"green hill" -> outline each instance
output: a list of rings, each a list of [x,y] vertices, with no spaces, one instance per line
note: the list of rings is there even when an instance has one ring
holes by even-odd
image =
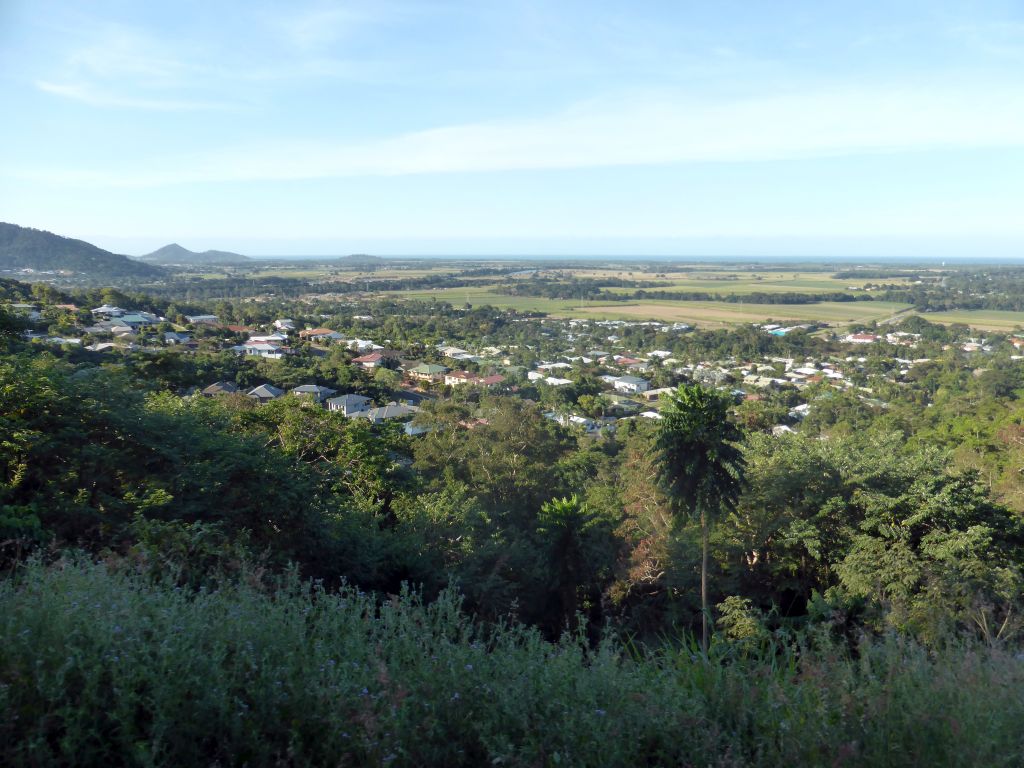
[[[77,276],[103,280],[131,278],[135,279],[158,278],[165,274],[158,266],[136,262],[125,256],[112,253],[84,241],[65,237],[46,231],[0,222],[0,271],[14,271],[33,270],[37,272],[58,272],[67,277]]]
[[[191,251],[176,243],[172,243],[148,254],[138,257],[140,261],[162,264],[206,264],[213,265],[246,263],[250,261],[249,257],[236,253],[214,250],[209,250],[202,252]]]

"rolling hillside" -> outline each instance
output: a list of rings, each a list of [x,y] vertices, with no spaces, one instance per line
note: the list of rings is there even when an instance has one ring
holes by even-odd
[[[207,264],[212,265],[245,263],[251,260],[247,256],[225,251],[209,250],[202,252],[191,251],[176,243],[172,243],[148,254],[138,257],[139,261],[161,264]]]
[[[79,276],[101,280],[161,278],[165,272],[156,266],[135,261],[123,255],[115,254],[84,241],[61,236],[50,232],[0,222],[0,270],[19,272],[30,270],[37,272],[60,272],[66,277]]]

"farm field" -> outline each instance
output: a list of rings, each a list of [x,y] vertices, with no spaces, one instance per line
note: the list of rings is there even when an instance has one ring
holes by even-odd
[[[908,282],[905,278],[890,278],[870,280],[858,279],[847,280],[834,278],[831,272],[756,272],[704,271],[684,273],[668,273],[664,278],[652,273],[643,273],[618,270],[573,270],[573,276],[580,278],[620,278],[638,281],[671,282],[671,287],[653,287],[645,290],[652,292],[697,291],[726,294],[775,293],[793,292],[797,293],[852,292],[852,288],[863,288],[866,284],[879,283],[902,285]],[[630,293],[637,289],[612,287],[605,290],[614,293]]]
[[[746,323],[802,321],[817,321],[839,326],[883,320],[907,310],[909,305],[893,302],[823,302],[808,304],[738,304],[727,302],[701,301],[650,301],[650,302],[578,307],[571,310],[571,316],[607,319],[651,319],[686,323],[704,327],[722,327]]]
[[[391,292],[396,297],[428,301],[434,299],[458,306],[468,303],[475,306],[488,305],[525,311],[537,311],[563,317],[587,317],[597,319],[643,319],[682,322],[708,327],[720,327],[753,322],[815,320],[837,325],[883,320],[909,309],[909,305],[892,302],[825,302],[810,304],[743,304],[707,301],[680,301],[612,302],[588,301],[581,305],[578,300],[555,299],[497,294],[483,288],[457,288],[419,291]]]
[[[957,310],[946,312],[936,312],[916,313],[930,322],[945,324],[961,323],[980,330],[1003,331],[1010,331],[1016,328],[1024,327],[1024,312],[989,310]]]

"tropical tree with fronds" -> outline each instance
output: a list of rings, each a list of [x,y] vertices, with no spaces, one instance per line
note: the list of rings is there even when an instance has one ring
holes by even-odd
[[[555,498],[543,504],[537,516],[537,533],[544,548],[549,569],[549,583],[558,603],[557,620],[552,628],[568,626],[574,629],[579,602],[579,592],[594,576],[594,572],[599,565],[594,556],[595,538],[599,538],[600,520],[576,494],[566,498]]]
[[[669,496],[675,511],[699,517],[702,549],[701,572],[702,644],[706,651],[709,640],[708,567],[710,523],[721,514],[733,510],[737,505],[744,481],[745,461],[739,445],[743,432],[728,418],[732,400],[729,395],[697,384],[685,384],[665,395],[656,445],[659,461],[659,479]]]

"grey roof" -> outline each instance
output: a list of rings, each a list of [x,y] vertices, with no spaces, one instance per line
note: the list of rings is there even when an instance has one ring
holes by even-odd
[[[617,377],[617,381],[629,384],[637,385],[642,384],[648,384],[647,380],[641,378],[630,376]]]
[[[390,419],[402,418],[414,415],[419,409],[415,406],[411,406],[394,403],[389,403],[388,405],[375,408],[360,412],[354,415],[355,418],[366,418],[374,422]]]
[[[279,397],[284,394],[284,390],[275,387],[269,384],[264,384],[255,388],[247,393],[248,396],[260,399],[273,399]]]
[[[354,405],[361,405],[370,402],[370,398],[356,394],[346,394],[337,397],[331,398],[326,401],[329,405],[333,405],[339,408]]]
[[[234,393],[238,391],[238,387],[233,382],[227,381],[219,381],[201,390],[203,394],[209,394]]]
[[[318,385],[300,385],[291,390],[291,394],[310,394],[322,399],[331,395],[336,394],[337,390]]]

